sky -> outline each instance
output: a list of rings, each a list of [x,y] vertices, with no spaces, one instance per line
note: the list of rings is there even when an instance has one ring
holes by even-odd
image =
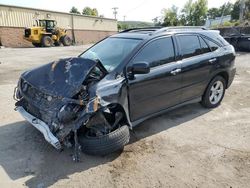
[[[81,12],[84,7],[88,6],[92,8],[97,8],[100,15],[103,15],[108,18],[114,18],[112,7],[118,7],[118,14],[117,16],[118,20],[123,20],[126,15],[125,20],[134,21],[143,21],[152,22],[152,19],[156,17],[161,16],[161,12],[163,8],[169,8],[173,5],[178,6],[176,7],[182,8],[187,0],[0,0],[0,4],[3,4],[21,6],[35,8],[50,10],[65,12],[69,12],[72,6],[75,6]],[[208,8],[214,7],[218,7],[229,1],[233,2],[236,0],[208,0]]]

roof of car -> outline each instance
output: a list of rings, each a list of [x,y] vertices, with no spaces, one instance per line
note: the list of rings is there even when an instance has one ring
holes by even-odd
[[[207,33],[213,31],[213,32],[216,30],[210,30],[203,27],[189,26],[178,26],[176,27],[157,27],[139,28],[135,28],[122,31],[112,36],[113,37],[126,38],[141,39],[145,39],[149,37],[153,37],[164,34],[181,33]]]

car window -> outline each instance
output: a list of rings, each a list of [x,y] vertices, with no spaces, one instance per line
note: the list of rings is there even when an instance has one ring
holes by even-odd
[[[201,52],[202,54],[206,53],[211,52],[210,48],[209,47],[206,43],[202,37],[199,37],[201,48]]]
[[[220,46],[214,42],[206,38],[204,38],[204,39],[209,46],[212,51],[213,51],[217,50]]]
[[[217,35],[216,40],[218,42],[223,46],[229,45],[229,44],[221,35]]]
[[[161,38],[151,42],[137,54],[133,61],[134,62],[145,61],[149,63],[150,67],[154,67],[171,62],[173,62],[175,59],[175,53],[172,39],[171,37],[167,37],[165,38]]]
[[[180,35],[182,36],[177,36],[183,57],[183,58],[187,58],[198,55],[201,53],[200,44],[198,37],[193,35]]]

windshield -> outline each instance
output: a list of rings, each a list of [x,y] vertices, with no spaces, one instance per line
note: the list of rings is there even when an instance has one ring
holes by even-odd
[[[39,20],[39,26],[44,27],[46,27],[46,21],[44,20]]]
[[[80,57],[94,60],[98,60],[101,62],[108,72],[110,72],[116,68],[135,47],[139,44],[141,40],[136,39],[118,38],[107,38],[86,51]]]

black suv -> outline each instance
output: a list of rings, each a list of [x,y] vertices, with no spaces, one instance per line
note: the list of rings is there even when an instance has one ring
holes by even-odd
[[[63,144],[67,146],[75,145],[74,159],[78,161],[79,149],[89,154],[103,155],[122,148],[129,140],[129,130],[143,121],[171,109],[193,102],[200,102],[205,108],[213,108],[218,106],[222,100],[225,92],[232,82],[236,71],[234,66],[235,58],[234,48],[220,36],[218,31],[209,30],[195,27],[169,27],[165,28],[147,28],[127,30],[104,39],[87,50],[77,57],[62,59],[25,72],[21,76],[15,91],[16,110],[20,112],[26,120],[42,132],[46,140],[56,148],[61,149]]]

